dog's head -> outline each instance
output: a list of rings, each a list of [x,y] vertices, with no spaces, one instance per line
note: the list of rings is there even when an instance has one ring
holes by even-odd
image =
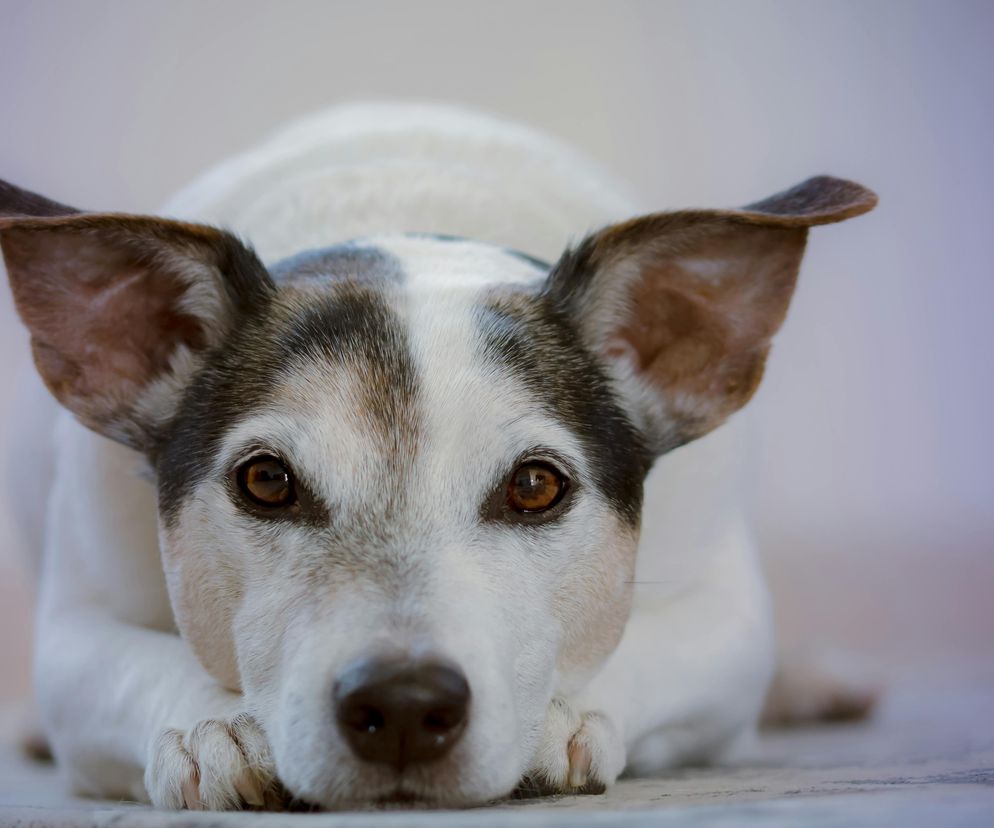
[[[655,457],[715,428],[752,396],[793,289],[809,226],[865,213],[876,199],[859,185],[821,177],[740,211],[680,211],[637,218],[590,235],[551,267],[514,252],[469,241],[419,236],[371,239],[309,252],[266,268],[243,242],[219,229],[148,217],[81,213],[12,187],[0,185],[0,238],[18,310],[30,330],[37,367],[55,397],[88,427],[146,453],[158,481],[162,559],[179,628],[207,670],[228,687],[239,689],[271,740],[280,777],[294,795],[327,807],[403,794],[446,805],[479,802],[509,792],[529,765],[552,693],[579,686],[616,646],[627,618],[644,478]]]

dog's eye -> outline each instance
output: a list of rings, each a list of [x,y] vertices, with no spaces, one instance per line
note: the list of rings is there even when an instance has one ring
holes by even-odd
[[[517,512],[526,513],[542,512],[556,505],[560,500],[565,491],[565,481],[555,469],[546,463],[531,461],[520,465],[513,473],[508,484],[508,505]]]
[[[289,470],[281,460],[273,456],[266,455],[254,457],[244,463],[237,471],[237,480],[239,488],[245,496],[257,505],[268,508],[275,508],[289,506],[296,500],[293,478]]]

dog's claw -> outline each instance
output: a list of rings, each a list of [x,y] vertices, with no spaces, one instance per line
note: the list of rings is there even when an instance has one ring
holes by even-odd
[[[262,808],[266,804],[262,793],[259,789],[259,786],[250,771],[246,770],[235,780],[234,785],[235,789],[247,805],[254,808]]]
[[[196,774],[193,776],[184,780],[181,784],[181,790],[183,805],[184,808],[190,810],[202,810],[202,805],[199,795],[199,781]]]
[[[569,763],[568,786],[574,789],[580,789],[586,785],[591,766],[592,758],[590,748],[585,744],[577,742],[575,738],[570,741],[567,753]]]

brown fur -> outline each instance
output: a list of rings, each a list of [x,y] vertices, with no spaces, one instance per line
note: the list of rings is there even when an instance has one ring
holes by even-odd
[[[31,332],[35,362],[43,379],[55,397],[88,427],[136,448],[149,449],[149,436],[135,420],[135,410],[150,383],[169,372],[171,359],[181,346],[196,352],[217,341],[216,323],[230,317],[237,298],[227,287],[228,270],[256,271],[261,285],[265,272],[252,253],[226,233],[209,227],[147,217],[112,214],[73,214],[50,217],[0,218],[0,237],[16,307]],[[183,302],[196,282],[204,294],[193,301],[217,302],[222,314],[209,313],[213,327]]]
[[[681,438],[689,440],[712,429],[749,400],[760,382],[770,341],[783,320],[793,289],[805,243],[805,230],[752,228],[747,233],[719,224],[702,232],[695,227],[685,231],[693,240],[680,239],[686,251],[647,263],[630,290],[630,314],[609,336],[623,340],[635,352],[642,377],[668,394],[670,416],[680,421]],[[715,278],[701,278],[695,271],[695,262],[718,263],[720,271]],[[651,225],[642,231],[655,235]]]
[[[163,545],[164,563],[168,576],[177,581],[170,589],[177,626],[203,666],[222,686],[236,692],[242,690],[242,680],[237,660],[234,631],[234,618],[242,601],[242,583],[237,571],[230,567],[219,568],[202,547],[196,541],[186,545],[174,543]]]
[[[565,633],[560,652],[559,669],[564,675],[587,675],[595,671],[618,645],[631,611],[638,532],[618,522],[617,543],[597,551],[598,555],[580,563],[574,563],[562,584],[553,597],[553,612],[563,625]]]
[[[632,354],[636,374],[662,396],[663,421],[655,423],[654,452],[660,453],[711,431],[748,401],[759,384],[772,338],[784,319],[795,284],[809,226],[839,221],[872,209],[877,196],[858,184],[820,176],[741,210],[696,210],[656,214],[613,225],[591,236],[560,260],[550,277],[548,291],[555,300],[580,317],[589,346],[610,358]]]

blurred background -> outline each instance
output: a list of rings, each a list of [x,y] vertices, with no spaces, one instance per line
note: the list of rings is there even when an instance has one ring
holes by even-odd
[[[160,3],[0,0],[0,176],[67,203],[93,208],[150,212],[202,169],[260,139],[286,120],[337,102],[373,99],[461,102],[540,127],[583,149],[631,186],[653,208],[745,204],[822,171],[867,183],[882,196],[878,210],[855,222],[813,231],[797,296],[755,403],[763,439],[757,485],[760,529],[786,642],[847,650],[891,677],[990,668],[994,663],[994,513],[991,505],[994,332],[994,93],[994,3],[890,0],[820,3],[751,1],[451,2],[180,0]],[[0,501],[0,703],[23,696],[28,684],[31,589],[12,536],[11,515],[25,503]],[[0,433],[9,441],[14,368],[26,358],[27,339],[4,288],[0,293]]]

